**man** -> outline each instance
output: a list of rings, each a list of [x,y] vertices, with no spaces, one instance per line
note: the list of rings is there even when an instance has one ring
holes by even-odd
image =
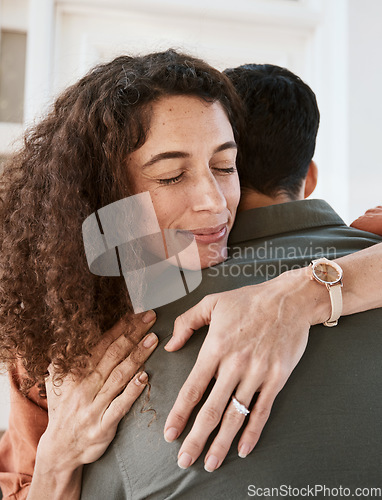
[[[233,424],[232,405],[223,411],[230,394],[241,392],[241,387],[246,386],[245,404],[249,404],[256,389],[260,393],[248,419],[238,445],[239,455],[244,456],[254,448],[276,397],[303,352],[304,329],[302,310],[293,326],[285,310],[296,306],[292,303],[285,307],[287,293],[305,281],[303,276],[296,282],[288,283],[283,292],[282,283],[278,281],[280,310],[274,305],[279,303],[272,290],[270,294],[273,301],[265,303],[272,281],[254,291],[252,301],[239,291],[208,297],[195,307],[180,316],[175,324],[171,349],[181,348],[194,329],[210,323],[209,333],[198,357],[198,361],[187,380],[166,422],[165,435],[179,436],[194,405],[189,402],[189,394],[199,394],[205,392],[206,384],[217,372],[219,391],[213,390],[179,452],[180,464],[185,465],[185,456],[191,464],[196,460],[213,428],[208,420],[210,414],[224,415],[219,432],[207,453],[205,459],[207,470],[214,470],[221,465],[234,437],[242,423],[242,419]],[[314,93],[302,80],[286,69],[270,65],[247,65],[228,71],[245,105],[248,134],[241,143],[238,165],[244,186],[241,206],[248,208],[286,202],[308,196],[316,185],[317,168],[312,160],[319,121],[319,113]],[[382,274],[375,265],[381,258],[381,245],[367,250],[369,265],[362,268],[355,260],[361,255],[349,256],[344,260],[352,259],[349,264],[342,260],[346,279],[343,291],[344,307],[343,314],[380,306],[376,301],[382,284]],[[356,227],[382,234],[378,208],[354,222]],[[266,267],[266,273],[260,264],[254,273],[263,274],[265,280],[294,266],[279,262]],[[280,347],[280,336],[292,330],[294,347],[288,346],[288,355]],[[370,302],[359,309],[349,302],[349,295]],[[237,295],[240,299],[239,313],[228,313]],[[248,356],[239,368],[231,369],[237,357]],[[240,332],[251,331],[250,339],[244,346]],[[351,276],[358,272],[359,278],[353,281],[357,292],[351,293]],[[299,206],[302,212],[301,229],[306,225],[304,204]],[[320,300],[314,296],[309,313],[313,315],[313,307]],[[314,201],[311,207],[319,212],[323,208]],[[306,248],[298,250],[301,256],[311,254]],[[259,216],[259,212],[250,212],[247,217]],[[278,325],[271,324],[274,317],[278,317]],[[218,348],[223,354],[211,356]],[[265,257],[263,252],[252,258]],[[278,280],[289,278],[283,273]],[[309,319],[309,326],[318,323]],[[274,250],[275,260],[280,248]],[[249,264],[241,272],[248,272]],[[268,313],[264,318],[261,309]],[[296,249],[287,256],[292,257]],[[257,345],[253,338],[259,338]],[[212,366],[207,371],[205,365]],[[264,371],[264,365],[270,367]]]
[[[298,77],[286,69],[271,65],[257,65],[253,64],[226,70],[226,74],[231,80],[244,103],[244,108],[247,113],[245,119],[247,135],[241,141],[238,159],[238,168],[242,186],[241,209],[243,210],[306,198],[314,191],[317,180],[317,168],[313,160],[320,117],[315,95],[311,89]]]
[[[246,498],[250,496],[270,496],[270,488],[279,488],[272,495],[305,496],[313,489],[316,494],[337,494],[335,489],[348,488],[351,494],[358,488],[382,487],[378,462],[382,445],[382,438],[377,428],[382,416],[379,386],[382,372],[377,353],[381,347],[380,330],[382,310],[376,310],[342,319],[334,329],[320,325],[313,327],[306,352],[277,399],[262,437],[254,451],[246,450],[241,461],[236,452],[239,442],[236,437],[221,469],[213,474],[205,474],[203,461],[192,456],[192,445],[199,439],[195,433],[182,445],[177,441],[170,445],[163,441],[162,430],[174,398],[192,368],[206,332],[205,327],[191,337],[185,348],[175,354],[167,353],[159,347],[147,363],[151,384],[150,402],[142,408],[143,401],[123,420],[115,439],[103,457],[84,472],[82,499],[111,498],[117,499],[170,498],[194,499],[199,498]],[[347,227],[324,201],[302,199],[314,189],[316,172],[312,159],[318,123],[318,112],[312,117],[311,91],[280,68],[251,66],[227,72],[239,89],[239,80],[259,70],[257,82],[245,83],[257,102],[264,102],[263,116],[253,113],[254,123],[249,122],[249,132],[258,125],[257,133],[273,134],[273,143],[251,154],[251,134],[244,144],[238,165],[244,186],[240,213],[230,237],[231,252],[229,261],[203,271],[202,285],[188,296],[157,310],[155,329],[163,346],[166,341],[174,319],[207,294],[262,282],[296,266],[306,266],[313,257],[337,258],[381,241],[378,237]],[[273,133],[272,123],[283,120],[289,101],[296,120],[290,117],[280,129],[279,136]],[[176,466],[180,447],[195,463],[190,467],[179,459],[184,470]],[[278,167],[290,157],[292,170],[287,173]],[[260,159],[273,154],[280,159],[270,165]],[[298,140],[306,127],[311,131],[299,142],[293,142],[294,130]],[[273,166],[277,167],[274,185],[270,180]],[[221,464],[206,464],[206,469],[212,471]],[[193,422],[191,417],[183,435],[187,435]],[[305,109],[307,122],[300,121]],[[301,164],[297,172],[293,172],[293,165]],[[269,122],[272,130],[266,129],[264,122]],[[283,109],[281,114],[277,106],[280,101]],[[309,143],[303,152],[303,141]],[[308,93],[306,101],[300,96]]]

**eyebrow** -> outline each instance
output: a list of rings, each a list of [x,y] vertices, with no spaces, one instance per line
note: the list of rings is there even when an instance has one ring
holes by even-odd
[[[143,164],[142,169],[153,165],[163,160],[181,158],[189,158],[191,155],[188,153],[180,151],[166,151],[168,152],[159,153],[153,156],[150,160]],[[217,147],[213,152],[213,154],[229,149],[237,149],[237,144],[233,141],[229,141],[222,144]]]

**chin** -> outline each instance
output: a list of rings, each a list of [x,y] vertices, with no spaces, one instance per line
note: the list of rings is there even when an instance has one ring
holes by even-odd
[[[217,242],[207,244],[195,241],[192,237],[192,240],[187,232],[166,232],[166,237],[167,249],[170,255],[168,260],[171,265],[180,266],[185,269],[192,270],[198,270],[207,268],[218,264],[225,261],[228,256],[227,242],[228,238],[227,235],[224,239]]]
[[[228,251],[227,247],[226,242],[223,244],[210,244],[207,249],[205,248],[199,249],[200,259],[201,268],[204,269],[218,264],[223,262],[227,259],[228,255]]]

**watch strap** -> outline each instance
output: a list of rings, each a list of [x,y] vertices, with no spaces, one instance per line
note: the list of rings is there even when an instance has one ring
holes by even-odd
[[[342,300],[342,283],[340,282],[334,285],[328,286],[328,289],[331,303],[332,311],[330,318],[322,324],[329,327],[336,326],[338,322],[338,318],[341,316],[342,312],[343,305]]]

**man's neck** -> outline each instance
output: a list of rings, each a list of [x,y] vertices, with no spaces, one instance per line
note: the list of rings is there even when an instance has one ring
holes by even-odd
[[[272,205],[284,203],[288,202],[293,201],[291,197],[284,193],[281,193],[273,197],[260,193],[248,188],[242,187],[241,192],[241,199],[238,208],[238,212],[255,208],[264,207]]]

